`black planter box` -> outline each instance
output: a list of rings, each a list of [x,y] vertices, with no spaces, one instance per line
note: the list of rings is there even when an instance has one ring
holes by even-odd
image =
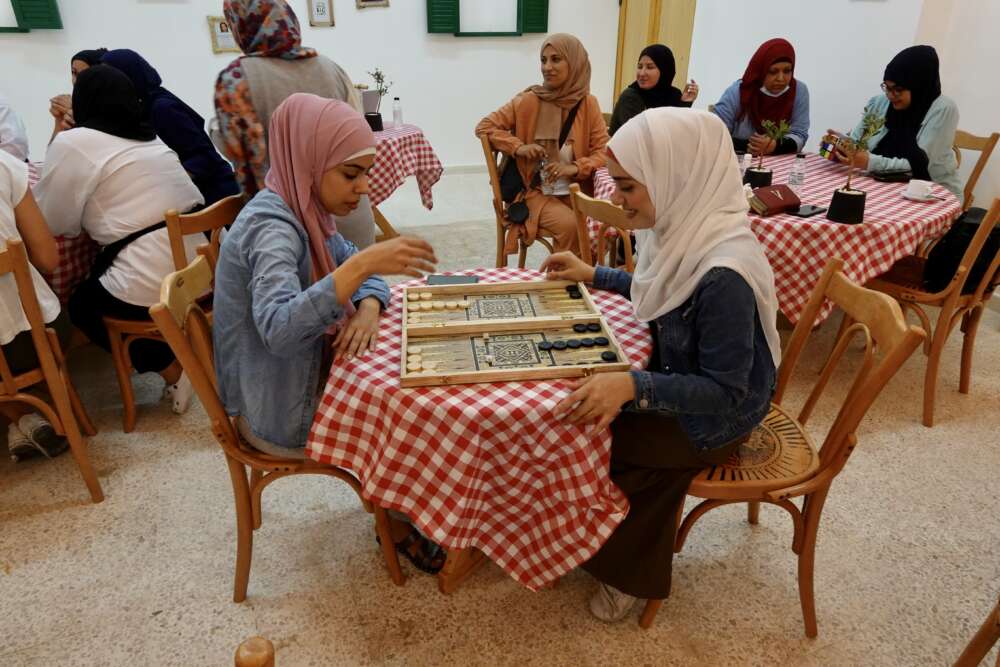
[[[865,191],[837,189],[833,194],[826,217],[832,221],[848,224],[859,224],[863,222],[866,199]]]

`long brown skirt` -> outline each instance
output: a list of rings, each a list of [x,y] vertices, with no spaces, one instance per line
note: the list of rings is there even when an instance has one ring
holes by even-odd
[[[612,424],[611,479],[627,495],[630,505],[629,513],[601,549],[582,567],[600,581],[630,595],[646,599],[666,599],[670,593],[673,550],[677,529],[677,514],[691,480],[705,467],[724,462],[738,445],[737,441],[707,452],[698,451],[675,418],[652,413],[623,412]]]

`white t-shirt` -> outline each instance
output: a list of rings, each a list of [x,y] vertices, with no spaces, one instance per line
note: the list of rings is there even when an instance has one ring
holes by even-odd
[[[158,139],[146,142],[130,140],[88,128],[75,128],[58,134],[47,150],[43,174],[34,192],[47,223],[55,235],[76,236],[83,230],[102,247],[164,220],[165,211],[172,209],[184,212],[205,201],[184,170],[176,154]],[[133,305],[150,306],[158,302],[162,278],[175,270],[170,249],[168,231],[164,228],[141,237],[124,248],[100,280],[101,285],[114,297]],[[184,238],[188,259],[195,257],[198,246],[206,242],[195,235]]]
[[[29,152],[28,141],[25,127],[19,117],[4,96],[0,94],[0,150],[5,151],[21,161],[27,160]]]
[[[5,249],[7,239],[21,240],[15,221],[14,208],[24,199],[28,186],[28,168],[26,163],[18,160],[4,151],[0,151],[0,248]],[[0,346],[8,343],[18,334],[31,328],[21,306],[17,285],[12,274],[0,275]],[[55,295],[36,269],[28,264],[37,297],[46,323],[53,321],[60,313],[60,305]]]

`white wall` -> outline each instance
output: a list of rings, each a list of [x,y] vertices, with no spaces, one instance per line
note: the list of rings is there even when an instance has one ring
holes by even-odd
[[[917,39],[919,43],[931,44],[937,49],[942,62],[941,73],[944,92],[957,101],[960,112],[959,128],[980,136],[1000,131],[1000,86],[996,68],[1000,61],[1000,45],[995,34],[1000,22],[1000,3],[995,0],[926,0]],[[974,192],[974,205],[989,208],[992,199],[1000,196],[1000,149],[996,149],[981,177]],[[963,180],[968,176],[979,157],[979,152],[965,152],[960,170]]]
[[[916,0],[769,0],[765,2],[733,2],[729,0],[698,0],[695,20],[689,77],[700,83],[701,91],[695,106],[703,108],[716,102],[726,88],[741,76],[750,58],[761,43],[773,37],[785,37],[795,46],[797,60],[795,75],[809,87],[811,126],[806,149],[816,151],[819,139],[828,128],[850,131],[860,118],[865,104],[872,95],[879,94],[885,65],[901,49],[913,44],[922,4]],[[982,0],[986,5],[997,0]]]
[[[379,66],[395,84],[389,94],[401,97],[406,121],[422,126],[445,166],[482,164],[481,148],[471,133],[478,120],[527,86],[539,81],[538,51],[544,35],[515,38],[460,38],[427,34],[425,0],[393,0],[389,9],[356,10],[354,0],[333,0],[335,28],[310,28],[305,0],[291,0],[303,26],[303,42],[340,63],[357,82],[372,83],[365,72]],[[69,91],[69,57],[79,49],[100,47],[137,49],[158,69],[167,87],[207,118],[212,114],[212,93],[216,76],[235,54],[212,55],[205,16],[222,14],[222,0],[63,0],[60,4],[64,30],[0,35],[3,66],[0,70],[0,91],[8,96],[28,127],[32,159],[41,160],[52,127],[47,104],[51,95]],[[616,53],[618,5],[611,0],[550,0],[549,23],[550,32],[569,32],[579,36],[590,52],[593,71],[592,90],[604,104],[610,104]]]

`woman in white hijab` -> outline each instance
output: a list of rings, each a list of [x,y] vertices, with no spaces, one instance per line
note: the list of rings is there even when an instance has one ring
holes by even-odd
[[[739,173],[728,132],[720,120],[708,112],[658,107],[634,117],[615,134],[608,147],[608,166],[617,186],[613,201],[623,207],[636,234],[639,254],[635,275],[605,267],[590,267],[570,253],[554,254],[542,265],[552,279],[583,280],[630,297],[638,319],[649,322],[656,343],[648,370],[598,374],[572,384],[572,392],[556,407],[556,413],[572,423],[595,422],[598,429],[612,427],[611,479],[630,499],[630,512],[602,548],[583,566],[602,583],[589,606],[600,619],[614,622],[629,614],[637,598],[664,599],[669,595],[677,513],[691,479],[704,467],[724,461],[767,415],[780,356],[780,344],[775,323],[777,308],[773,276],[761,247],[750,229]]]

